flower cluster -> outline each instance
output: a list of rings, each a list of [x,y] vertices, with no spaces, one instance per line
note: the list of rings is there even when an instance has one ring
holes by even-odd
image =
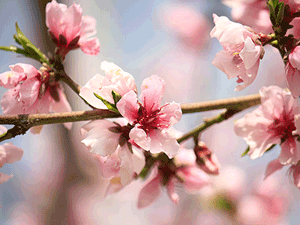
[[[126,185],[144,168],[145,162],[144,151],[149,151],[153,153],[165,152],[171,159],[179,152],[179,145],[170,131],[171,127],[181,119],[181,109],[178,103],[173,102],[160,106],[164,91],[165,83],[162,79],[155,75],[145,79],[142,84],[142,92],[140,96],[141,102],[138,102],[136,86],[133,77],[128,73],[124,71],[114,64],[104,61],[101,65],[101,69],[105,71],[105,76],[97,75],[90,80],[81,90],[80,95],[91,105],[98,108],[106,108],[105,102],[111,104],[124,118],[113,122],[105,120],[95,121],[90,122],[82,128],[83,132],[87,137],[81,141],[93,152],[99,165],[103,178],[111,180],[107,190],[107,194],[114,192]],[[114,98],[119,95],[118,99]]]

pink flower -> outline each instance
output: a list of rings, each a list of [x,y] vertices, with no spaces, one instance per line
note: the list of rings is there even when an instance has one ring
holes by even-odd
[[[267,5],[264,1],[258,0],[223,0],[224,4],[232,8],[231,17],[232,15],[233,20],[244,25],[249,26],[254,29],[257,33],[261,33],[268,34],[273,32],[272,25],[269,14],[269,10]],[[290,15],[285,15],[285,20],[291,20],[294,13],[298,11],[300,5],[300,1],[296,0],[280,0],[290,6]],[[293,34],[296,38],[300,38],[300,31],[299,20],[297,17],[290,23],[294,27],[287,32]]]
[[[223,3],[228,6],[232,8],[231,15],[233,20],[237,22],[251,27],[257,32],[259,32],[267,34],[272,32],[272,24],[269,17],[269,11],[267,6],[265,2],[260,0],[224,0]]]
[[[20,148],[15,146],[11,143],[6,143],[2,145],[0,145],[0,168],[4,166],[3,165],[7,163],[11,164],[21,159],[23,155],[23,150]],[[0,184],[1,184],[9,180],[14,175],[8,175],[1,173],[0,174]],[[7,130],[4,126],[0,126],[0,132],[1,134],[6,132]]]
[[[80,92],[80,96],[84,98],[88,103],[96,108],[104,109],[108,108],[93,94],[95,93],[99,95],[106,100],[113,104],[114,104],[114,100],[112,94],[112,90],[122,96],[131,90],[137,91],[134,79],[132,75],[124,71],[118,66],[111,62],[105,61],[101,63],[101,68],[105,73],[105,77],[98,74],[93,77],[85,86],[81,88]]]
[[[288,61],[286,65],[286,72],[285,70],[288,85],[294,97],[296,98],[300,96],[300,46],[296,46],[291,52],[289,55]]]
[[[242,199],[237,206],[237,217],[239,221],[239,224],[245,225],[264,224],[269,225],[278,224],[282,224],[283,220],[288,208],[288,198],[286,190],[280,187],[278,180],[274,177],[273,179],[269,178],[261,184],[257,185],[251,195],[248,195],[243,198]]]
[[[182,115],[180,104],[173,102],[160,106],[161,100],[163,96],[165,85],[164,81],[156,75],[154,75],[145,79],[142,84],[142,91],[140,98],[142,103],[138,103],[137,94],[132,90],[125,94],[117,104],[117,107],[121,115],[126,118],[133,127],[128,136],[139,146],[145,150],[149,150],[152,153],[165,152],[169,157],[173,157],[179,152],[179,145],[177,142],[175,137],[169,132],[169,128],[171,127],[179,121]]]
[[[141,151],[134,146],[133,146],[127,141],[129,140],[128,135],[130,129],[126,126],[127,122],[123,119],[113,122],[106,120],[98,120],[90,122],[82,127],[82,133],[87,136],[82,141],[94,155],[98,163],[101,176],[112,181],[119,179],[121,186],[112,189],[118,190],[131,182],[135,175],[140,173],[145,164],[145,158]]]
[[[300,189],[300,163],[299,161],[296,165],[292,165],[290,168],[290,174],[292,175],[294,182],[294,183],[297,187],[298,188]]]
[[[0,167],[2,167],[5,163],[9,163],[10,164],[20,160],[23,155],[23,151],[22,149],[15,146],[11,143],[6,143],[2,145],[0,145]]]
[[[143,208],[148,206],[153,203],[155,199],[159,196],[161,187],[165,185],[167,189],[168,194],[171,200],[175,203],[179,203],[179,197],[174,188],[179,184],[183,186],[185,190],[191,193],[197,192],[203,187],[210,183],[209,177],[203,170],[199,168],[195,162],[196,158],[192,150],[181,148],[180,153],[174,157],[174,160],[163,160],[155,164],[147,181],[143,188],[141,190],[138,199],[138,208]]]
[[[188,7],[184,4],[170,4],[163,7],[160,13],[163,19],[162,23],[163,23],[167,26],[166,29],[168,31],[174,32],[184,45],[198,50],[204,46],[208,40],[208,23],[206,18],[195,9],[191,7]]]
[[[300,146],[294,133],[296,129],[295,122],[295,116],[300,112],[296,101],[292,96],[290,92],[287,92],[276,86],[271,86],[269,87],[264,87],[260,90],[261,100],[261,105],[254,111],[245,115],[245,117],[236,121],[234,129],[237,135],[242,137],[246,141],[250,148],[248,153],[251,159],[255,159],[261,156],[274,144],[281,144],[281,153],[278,158],[282,164],[296,164],[300,158]]]
[[[240,24],[232,22],[226,17],[219,17],[213,14],[215,26],[210,33],[211,37],[216,37],[224,48],[224,50],[218,53],[212,63],[214,65],[219,69],[226,73],[229,79],[236,77],[238,78],[237,81],[238,85],[235,90],[238,91],[242,90],[253,82],[257,75],[259,66],[260,60],[264,52],[262,47],[258,40],[259,36],[250,31],[244,26]]]
[[[64,4],[57,3],[56,0],[52,0],[52,2],[46,5],[46,24],[48,28],[49,35],[57,46],[57,54],[61,55],[64,58],[67,53],[71,50],[79,48],[85,53],[91,55],[97,55],[100,50],[100,43],[97,37],[91,38],[90,37],[96,34],[96,20],[89,16],[82,16],[82,9],[79,5],[74,3],[69,8]]]
[[[0,85],[9,89],[3,96],[1,100],[1,106],[3,110],[3,114],[26,114],[39,113],[60,112],[71,111],[71,108],[58,81],[50,81],[50,76],[48,71],[43,71],[41,72],[31,65],[19,63],[10,67],[11,71],[0,74]]]
[[[300,189],[300,161],[297,161],[299,162],[295,165],[291,165],[289,169],[289,173],[293,180],[296,187]],[[267,165],[267,168],[265,174],[265,179],[267,178],[275,172],[282,169],[285,165],[283,165],[278,161],[280,160],[276,159],[272,161]]]

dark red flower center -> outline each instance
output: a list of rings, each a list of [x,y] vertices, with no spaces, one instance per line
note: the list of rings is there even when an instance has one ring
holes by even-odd
[[[154,129],[160,128],[164,129],[165,128],[169,128],[169,122],[165,117],[164,113],[161,112],[161,109],[167,105],[165,105],[156,110],[151,111],[149,112],[144,106],[140,104],[139,113],[138,120],[137,118],[136,124],[137,122],[140,126],[138,127],[142,129],[147,133]]]
[[[274,118],[274,122],[268,127],[271,132],[276,136],[281,138],[282,140],[286,140],[287,138],[292,137],[292,132],[297,129],[296,128],[294,122],[294,117],[293,113],[290,112],[290,113],[283,112],[283,113],[280,118]]]

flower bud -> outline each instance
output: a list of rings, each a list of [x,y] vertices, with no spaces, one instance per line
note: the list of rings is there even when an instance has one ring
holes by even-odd
[[[207,173],[210,174],[214,175],[218,175],[219,173],[220,164],[216,156],[212,153],[210,149],[208,149],[204,142],[202,142],[200,141],[197,146],[194,147],[194,151],[196,156],[196,162],[200,167],[203,170]]]

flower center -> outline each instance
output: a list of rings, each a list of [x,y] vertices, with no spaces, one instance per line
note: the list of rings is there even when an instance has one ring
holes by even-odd
[[[280,118],[274,118],[274,122],[268,127],[270,132],[272,132],[275,136],[279,137],[284,140],[292,136],[292,131],[296,130],[296,128],[294,122],[294,117],[293,113],[288,113],[284,112],[281,116]]]
[[[140,124],[139,128],[141,128],[147,133],[152,130],[155,129],[160,128],[164,129],[165,128],[169,128],[169,123],[167,119],[165,119],[165,114],[161,112],[161,110],[165,105],[156,110],[152,111],[153,112],[148,112],[145,107],[140,104],[139,112],[139,116],[136,122]]]

